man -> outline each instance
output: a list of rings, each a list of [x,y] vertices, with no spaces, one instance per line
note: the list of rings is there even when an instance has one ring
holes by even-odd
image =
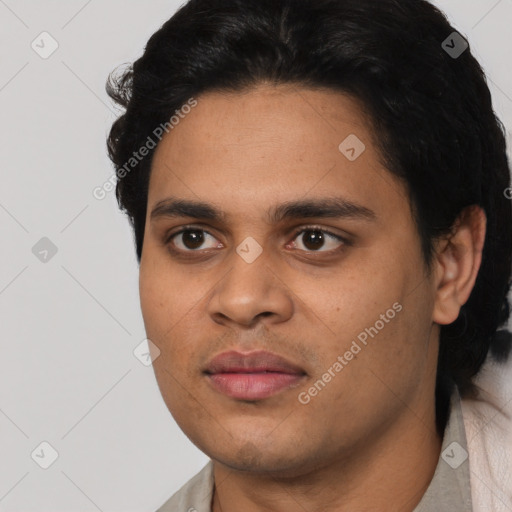
[[[118,170],[117,199],[133,224],[140,269],[141,308],[162,396],[173,417],[193,443],[211,458],[211,462],[158,510],[163,511],[405,511],[474,510],[471,465],[460,401],[479,396],[474,380],[488,354],[498,360],[506,360],[512,340],[503,328],[508,320],[512,248],[512,209],[506,191],[511,186],[503,130],[494,113],[483,73],[464,39],[431,4],[422,0],[190,0],[150,38],[143,56],[122,76],[109,82],[108,93],[127,110],[115,123],[109,137],[109,153]]]

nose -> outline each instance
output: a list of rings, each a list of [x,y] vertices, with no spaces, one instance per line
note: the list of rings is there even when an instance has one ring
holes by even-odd
[[[247,327],[252,327],[264,317],[267,323],[280,323],[290,319],[293,313],[292,293],[284,282],[278,276],[276,269],[272,267],[272,263],[264,251],[255,261],[249,262],[245,260],[234,250],[230,262],[231,268],[214,288],[208,306],[208,311],[211,317],[216,323],[242,326]]]

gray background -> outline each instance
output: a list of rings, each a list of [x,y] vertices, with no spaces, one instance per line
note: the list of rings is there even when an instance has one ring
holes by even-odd
[[[115,66],[139,58],[146,41],[172,14],[181,3],[173,1],[69,0],[0,0],[0,109],[1,140],[0,233],[2,246],[0,272],[0,326],[1,332],[0,385],[0,511],[153,511],[204,465],[208,458],[194,447],[176,425],[161,398],[151,366],[146,366],[132,353],[145,339],[138,294],[138,272],[131,232],[126,218],[118,211],[113,191],[100,202],[91,193],[114,172],[106,156],[105,139],[116,112],[103,90],[106,77]],[[446,0],[437,2],[467,39],[488,73],[496,110],[509,131],[512,127],[512,73],[510,63],[512,44],[512,0]],[[51,40],[40,33],[47,31],[60,46],[45,60],[31,46],[34,40],[42,52],[51,49]],[[59,456],[47,470],[39,466],[51,462],[51,450],[41,442],[48,442]],[[58,249],[55,255],[43,251],[49,247],[45,237]]]

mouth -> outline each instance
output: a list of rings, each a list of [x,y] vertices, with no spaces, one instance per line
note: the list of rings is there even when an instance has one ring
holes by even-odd
[[[253,352],[246,354],[234,351],[222,353],[211,360],[204,372],[210,384],[217,392],[236,399],[254,401],[264,399],[289,389],[297,387],[307,375],[303,369],[278,355],[262,351]]]

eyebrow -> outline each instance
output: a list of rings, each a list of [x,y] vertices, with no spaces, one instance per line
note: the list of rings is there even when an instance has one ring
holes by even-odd
[[[375,221],[377,217],[373,210],[340,197],[324,198],[290,201],[272,207],[267,213],[267,217],[270,223],[276,224],[288,219],[296,219],[320,217],[325,218],[340,218],[359,219],[369,221]],[[188,200],[170,197],[157,203],[152,210],[150,217],[151,221],[161,218],[173,218],[188,217],[198,219],[214,221],[220,223],[225,222],[227,216],[225,212],[206,202]]]

